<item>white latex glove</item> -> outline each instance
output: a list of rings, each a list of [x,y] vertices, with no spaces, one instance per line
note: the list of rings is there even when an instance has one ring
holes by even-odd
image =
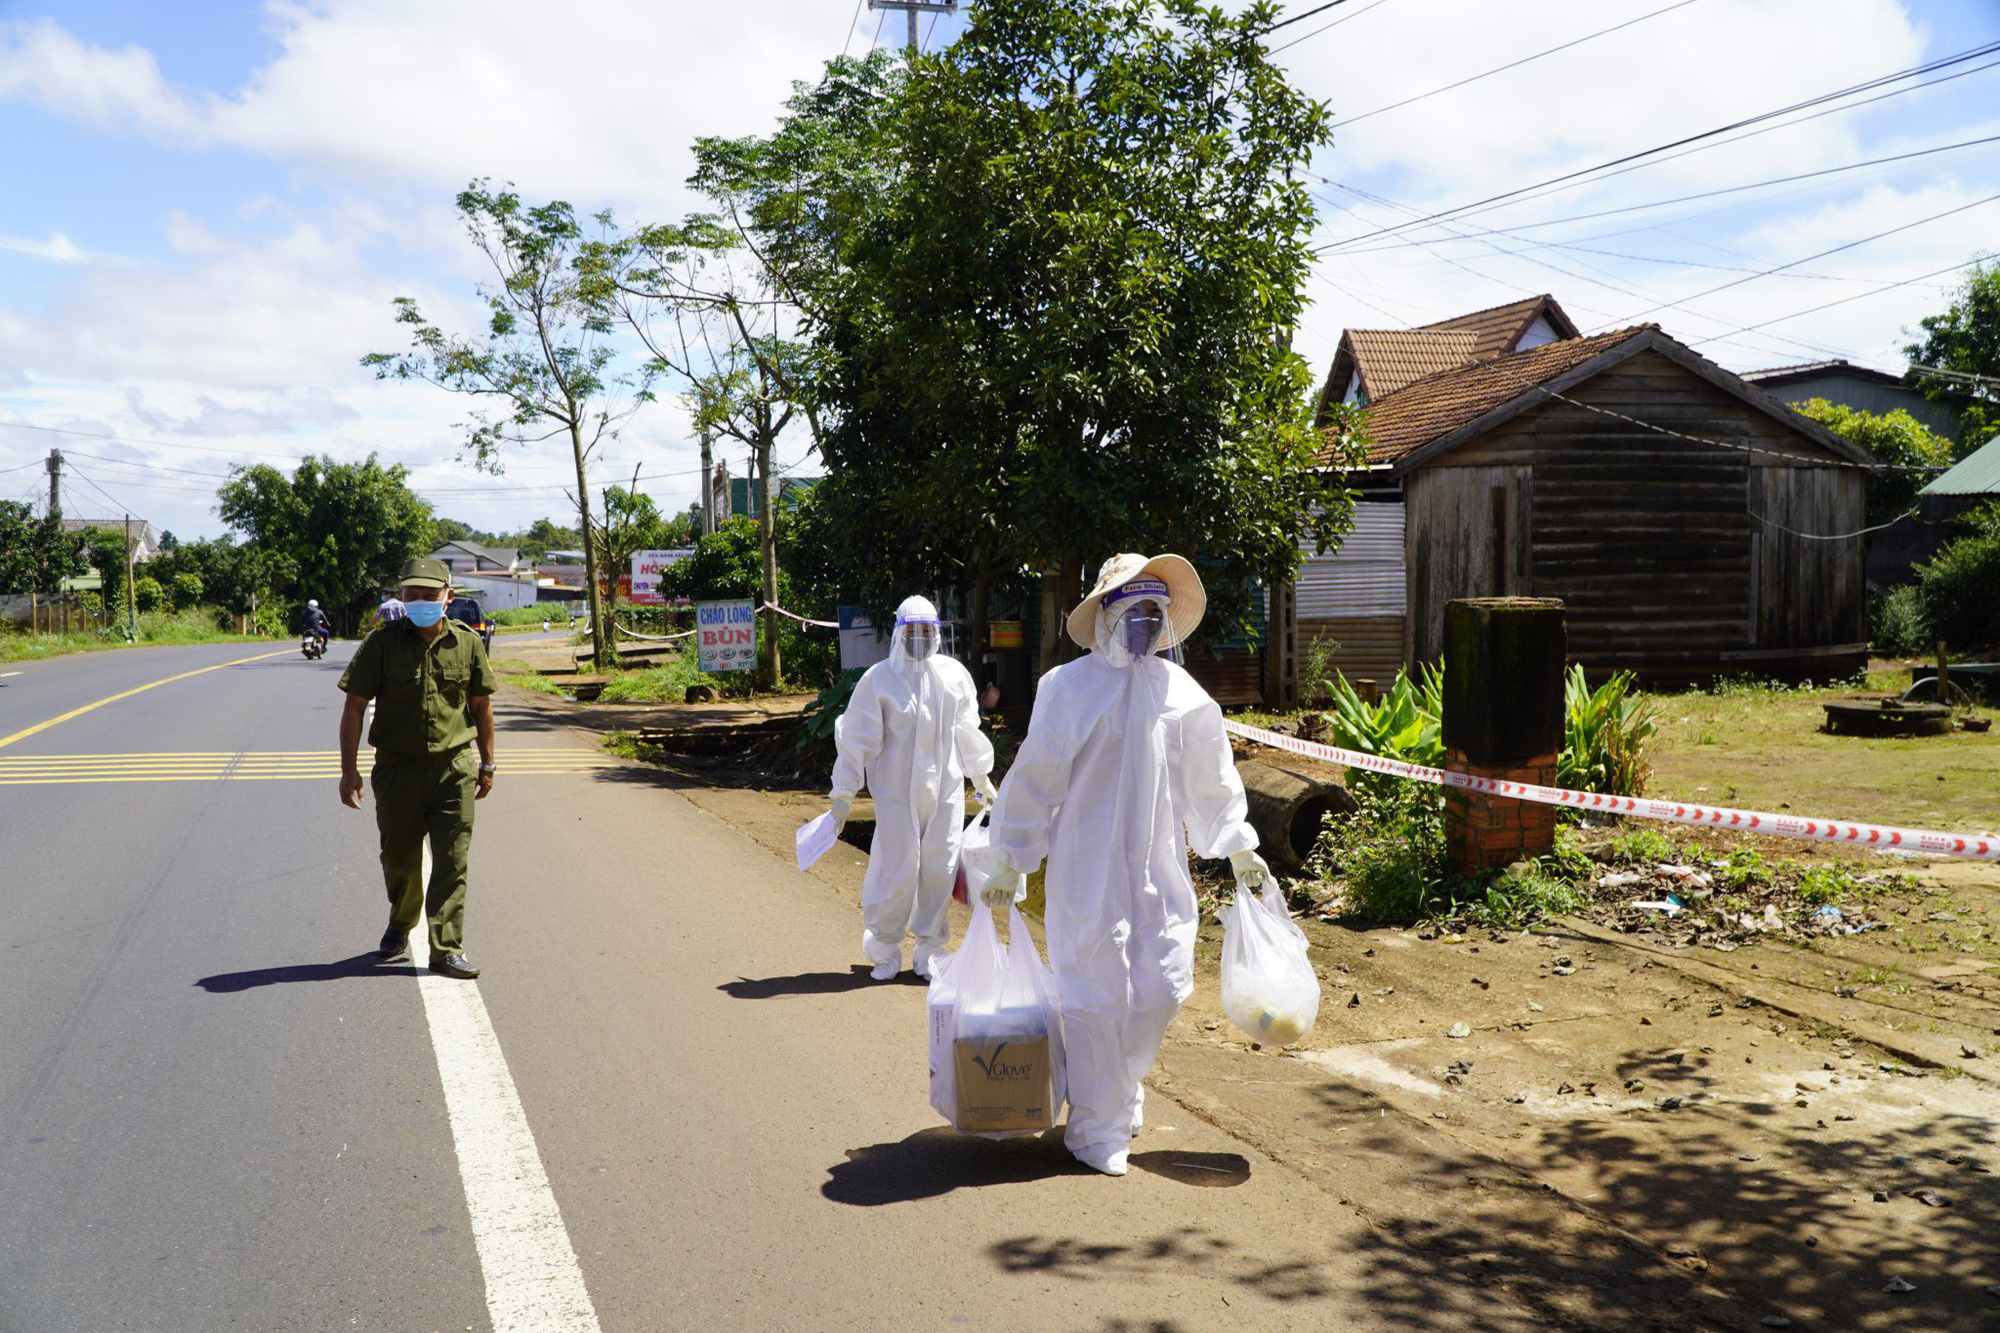
[[[1272,873],[1266,862],[1252,849],[1232,854],[1229,858],[1232,872],[1238,889],[1255,891],[1271,881]]]
[[[1024,898],[1026,886],[1025,877],[1022,872],[1002,863],[989,878],[980,890],[980,899],[997,914]]]
[[[990,810],[997,800],[997,790],[989,774],[971,774],[970,780],[977,798],[985,809]]]
[[[852,798],[845,796],[833,796],[830,801],[830,812],[834,820],[836,837],[848,820],[852,805]]]

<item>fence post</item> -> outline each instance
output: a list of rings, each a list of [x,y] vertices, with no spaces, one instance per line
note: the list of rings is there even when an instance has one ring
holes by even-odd
[[[1557,599],[1487,598],[1450,600],[1445,609],[1444,693],[1441,728],[1447,768],[1508,781],[1553,785],[1563,738],[1566,635],[1564,603]],[[1555,807],[1455,788],[1446,788],[1446,831],[1452,869],[1467,874],[1546,854],[1554,850]]]

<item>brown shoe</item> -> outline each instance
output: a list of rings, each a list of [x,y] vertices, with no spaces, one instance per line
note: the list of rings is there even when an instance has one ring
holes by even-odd
[[[470,980],[480,977],[480,970],[471,964],[468,958],[461,952],[455,952],[442,955],[433,956],[429,963],[429,970],[453,978]]]

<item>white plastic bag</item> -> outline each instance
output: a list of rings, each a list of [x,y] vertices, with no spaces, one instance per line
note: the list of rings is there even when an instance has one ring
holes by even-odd
[[[1319,984],[1309,959],[1306,935],[1287,913],[1274,882],[1267,881],[1261,895],[1240,889],[1222,913],[1225,932],[1221,963],[1222,1004],[1226,1016],[1256,1044],[1282,1047],[1302,1039],[1314,1026],[1320,997]]]
[[[988,820],[989,811],[983,809],[965,828],[962,835],[953,895],[959,902],[969,904],[998,867],[999,854],[992,848]]]
[[[1010,909],[1009,943],[1001,945],[989,906],[976,901],[966,939],[932,977],[929,1001],[932,1105],[962,1133],[995,1139],[1042,1132],[1056,1124],[1065,1093],[1061,1016],[1052,976],[1044,965],[1018,909]]]

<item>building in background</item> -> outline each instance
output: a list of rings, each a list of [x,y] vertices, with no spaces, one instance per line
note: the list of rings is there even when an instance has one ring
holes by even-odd
[[[1933,432],[1956,442],[1959,428],[1952,412],[1942,404],[1932,402],[1897,375],[1850,363],[1843,358],[1747,372],[1741,378],[1783,402],[1795,405],[1817,398],[1878,416],[1900,408]]]

